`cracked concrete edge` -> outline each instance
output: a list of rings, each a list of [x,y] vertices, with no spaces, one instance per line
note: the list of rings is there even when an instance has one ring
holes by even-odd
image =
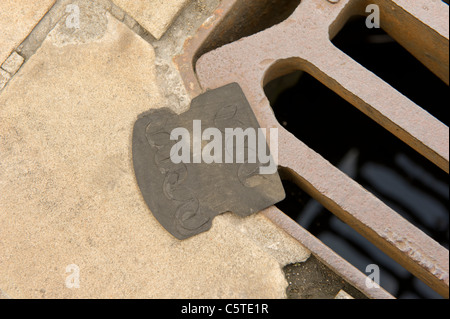
[[[185,112],[189,107],[191,102],[191,98],[185,86],[185,83],[181,76],[179,69],[174,61],[175,57],[183,51],[185,42],[194,36],[197,31],[201,26],[213,13],[219,5],[220,0],[210,0],[206,5],[200,0],[193,0],[181,10],[168,29],[159,40],[155,39],[148,31],[141,27],[141,33],[137,33],[154,47],[156,55],[156,67],[158,84],[166,101],[166,105],[161,105],[171,109],[178,114]]]
[[[191,97],[186,89],[178,68],[173,59],[179,54],[182,53],[186,40],[194,36],[197,31],[205,21],[213,15],[213,13],[220,4],[220,0],[212,0],[205,4],[200,0],[192,0],[188,4],[183,6],[180,11],[172,21],[166,32],[158,39],[157,39],[136,20],[124,10],[112,2],[108,1],[110,5],[107,10],[119,21],[124,23],[131,30],[154,47],[156,55],[155,61],[157,76],[157,83],[165,102],[164,105],[158,106],[169,108],[178,114],[185,112],[190,107]]]
[[[123,23],[135,33],[153,46],[156,53],[156,61],[157,81],[165,102],[161,107],[167,107],[179,114],[184,112],[190,107],[191,97],[185,87],[184,82],[176,65],[173,60],[175,56],[181,53],[186,40],[194,36],[197,30],[213,13],[220,4],[220,0],[212,0],[205,4],[199,0],[191,1],[181,9],[179,13],[173,20],[170,26],[160,39],[156,39],[150,32],[145,29],[131,16],[122,9],[109,0],[95,0],[93,1],[118,20]],[[84,0],[58,0],[39,22],[24,41],[19,45],[13,53],[19,55],[23,58],[22,64],[26,62],[40,47],[45,39],[63,18],[67,17],[66,9],[67,5]],[[0,93],[14,75],[8,72],[10,76],[3,74],[0,78]]]
[[[290,235],[271,221],[268,217],[261,213],[252,215],[248,217],[243,218],[231,213],[220,215],[220,218],[225,219],[227,223],[241,233],[275,259],[278,263],[281,270],[288,265],[307,261],[311,255],[311,251]]]
[[[58,0],[46,13],[17,48],[14,49],[10,55],[2,65],[2,69],[5,70],[4,64],[16,55],[20,56],[22,60],[19,67],[15,71],[13,75],[8,71],[9,77],[6,78],[0,74],[0,93],[6,86],[13,76],[24,63],[37,51],[48,34],[54,27],[62,17],[64,8],[69,2],[69,0]]]
[[[169,4],[168,2],[151,0],[143,1],[117,0],[111,0],[113,4],[119,7],[142,25],[145,29],[151,33],[153,37],[159,40],[167,31],[167,30],[185,7],[192,1],[190,0],[172,0]],[[158,19],[154,19],[157,15]]]
[[[155,39],[130,17],[123,15],[111,6],[108,6],[109,1],[96,1],[104,6],[105,10],[109,12],[117,19],[154,47],[157,54],[157,61],[156,66],[158,74],[158,86],[167,89],[162,100],[167,101],[166,106],[179,112],[189,107],[190,98],[181,101],[185,103],[172,104],[173,100],[180,101],[179,96],[185,94],[184,85],[178,70],[172,60],[175,55],[181,52],[186,39],[194,34],[203,22],[208,18],[219,2],[219,0],[210,1],[208,9],[197,7],[197,1],[194,1],[183,10],[163,37],[159,40]],[[23,58],[23,63],[32,57],[52,31],[66,15],[64,6],[75,1],[59,0],[55,4],[16,50]],[[255,224],[251,222],[239,225],[240,230],[246,233],[252,241],[257,242],[263,250],[265,250],[277,261],[281,268],[290,263],[303,261],[308,259],[310,254],[302,252],[296,241],[289,244],[287,249],[281,250],[272,247],[273,242],[262,241],[258,232],[258,227],[263,229],[274,225],[267,221],[260,221]],[[288,234],[280,234],[281,229],[276,228],[278,239]],[[11,298],[6,292],[0,291],[0,297]],[[293,250],[299,252],[291,254]],[[176,87],[175,92],[171,88]],[[111,13],[114,9],[115,14]]]
[[[24,41],[17,47],[17,52],[24,57],[25,61],[29,59],[40,47],[45,39],[53,28],[57,25],[59,21],[67,15],[65,11],[67,6],[74,1],[68,0],[57,0],[50,10],[48,11],[35,27]],[[100,1],[105,3],[107,1]]]

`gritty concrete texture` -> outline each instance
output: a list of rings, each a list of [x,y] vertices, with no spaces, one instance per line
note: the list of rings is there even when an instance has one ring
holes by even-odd
[[[157,39],[160,39],[167,30],[179,12],[190,0],[174,0],[170,1],[152,0],[113,0],[113,2],[124,10],[134,18]]]
[[[2,64],[9,56],[12,52],[27,36],[49,9],[54,4],[56,0],[2,0],[0,3],[0,64]]]
[[[11,75],[7,72],[1,69],[0,70],[0,90],[2,90],[11,77]]]
[[[125,11],[124,11],[119,7],[112,3],[111,10],[111,14],[115,17],[120,21],[123,21],[125,16]]]
[[[96,1],[74,0],[69,2],[71,6],[76,6],[77,10],[79,10],[79,25],[70,22],[70,16],[68,16],[51,31],[49,35],[54,45],[60,46],[64,46],[72,44],[81,44],[96,41],[103,37],[107,28],[107,20],[103,3]],[[71,8],[68,3],[65,7],[70,9]],[[69,13],[74,12],[69,10]]]
[[[24,62],[24,58],[15,52],[13,52],[7,60],[2,64],[1,68],[9,73],[9,74],[14,75],[19,69],[23,63]]]
[[[307,260],[311,253],[307,250],[291,237],[287,236],[285,232],[280,228],[269,222],[267,218],[260,214],[253,215],[247,218],[243,219],[233,214],[226,214],[220,218],[227,218],[229,222],[236,230],[240,232],[254,244],[260,246],[269,254],[281,265],[286,265]]]
[[[166,98],[159,87],[157,59],[154,48],[112,15],[94,6],[88,7],[92,21],[85,20],[90,30],[70,32],[64,29],[64,20],[51,31],[35,54],[28,59],[0,94],[0,289],[2,297],[23,298],[285,298],[287,283],[282,268],[288,263],[305,261],[310,252],[260,214],[243,220],[229,213],[216,218],[210,231],[185,241],[178,241],[162,228],[145,205],[135,180],[131,155],[131,138],[133,125],[138,115],[150,109],[166,105]],[[70,285],[76,273],[79,268],[79,288]]]
[[[155,47],[156,57],[155,61],[158,77],[158,85],[164,98],[165,106],[170,108],[178,114],[186,111],[189,107],[191,100],[180,74],[179,65],[175,65],[174,61],[175,57],[183,52],[186,40],[194,35],[197,29],[201,28],[202,22],[209,19],[211,12],[213,12],[219,3],[219,0],[210,0],[206,2],[203,0],[192,0],[180,14],[167,31],[164,37],[157,41],[148,37],[144,34],[144,38]]]
[[[10,299],[9,295],[5,294],[7,293],[5,292],[4,291],[0,289],[0,299]]]

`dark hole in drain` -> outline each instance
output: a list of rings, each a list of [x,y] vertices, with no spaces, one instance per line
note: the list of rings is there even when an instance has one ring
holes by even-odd
[[[268,97],[279,122],[298,138],[352,178],[408,220],[444,246],[449,247],[449,196],[448,175],[424,158],[307,73],[295,72],[269,83],[265,88]],[[290,175],[281,170],[287,195],[286,200],[276,205],[282,210],[363,272],[369,264],[378,264],[381,270],[381,285],[395,296],[402,298],[439,298],[439,296],[351,228],[342,222],[288,179]],[[427,88],[423,87],[423,92],[427,95]]]
[[[449,119],[447,110],[448,86],[435,75],[384,31],[380,28],[369,29],[366,25],[366,17],[354,16],[348,22],[332,41],[334,45],[365,67],[377,75],[396,89],[448,126],[449,124]]]
[[[288,18],[300,4],[301,0],[247,0],[243,1],[238,1],[235,5],[233,9],[214,30],[202,46],[202,48],[198,51],[194,60],[194,64],[199,57],[204,54],[222,46],[236,41],[240,39],[257,33],[280,23]]]
[[[339,292],[343,290],[352,297],[356,299],[366,299],[368,298],[327,267],[314,256],[312,255],[307,261],[300,263],[286,266],[284,269],[289,286],[287,290],[287,295],[288,299],[335,299]]]

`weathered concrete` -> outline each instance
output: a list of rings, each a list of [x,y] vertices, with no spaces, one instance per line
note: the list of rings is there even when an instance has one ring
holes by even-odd
[[[3,70],[7,71],[9,74],[14,75],[19,69],[23,63],[24,62],[24,58],[14,51],[9,57],[3,64],[2,66],[1,66]]]
[[[7,72],[1,69],[0,70],[0,89],[1,91],[11,77],[11,75]]]
[[[57,0],[2,0],[0,3],[0,65],[7,59],[12,52],[26,37],[54,3]]]
[[[37,52],[25,63],[0,94],[0,286],[3,296],[15,298],[90,298],[236,298],[283,298],[287,284],[282,269],[285,264],[307,260],[310,252],[260,214],[244,219],[228,214],[215,218],[211,231],[185,241],[178,241],[165,231],[153,217],[144,203],[135,180],[131,158],[131,137],[133,124],[140,113],[167,104],[158,86],[154,48],[122,23],[93,6],[92,21],[85,20],[93,29],[70,34],[62,25],[56,26]],[[73,264],[80,268],[80,288],[66,288],[66,267]]]
[[[179,12],[190,0],[174,0],[170,1],[150,0],[112,0],[115,4],[124,10],[134,18],[157,39],[160,39],[167,30]]]

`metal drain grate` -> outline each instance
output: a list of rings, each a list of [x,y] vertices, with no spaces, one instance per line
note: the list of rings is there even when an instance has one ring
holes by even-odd
[[[321,82],[444,171],[449,173],[449,131],[448,127],[334,46],[331,41],[351,16],[364,13],[368,4],[377,4],[381,10],[383,29],[435,74],[448,84],[449,13],[448,6],[441,1],[417,0],[344,0],[338,1],[316,0],[303,0],[291,16],[278,25],[205,54],[196,63],[196,73],[193,66],[198,55],[204,52],[210,37],[220,35],[221,22],[232,12],[236,17],[236,10],[244,6],[246,1],[223,1],[213,17],[204,24],[196,36],[187,43],[184,54],[177,59],[180,70],[193,97],[206,90],[220,87],[233,82],[240,83],[262,128],[279,128],[279,165],[287,170],[298,185],[324,206],[408,270],[447,299],[449,291],[448,250],[407,221],[396,212],[283,128],[276,119],[263,89],[264,85],[277,78],[297,70],[305,71]],[[263,211],[265,215],[313,252],[316,257],[370,298],[392,298],[383,289],[370,289],[365,284],[365,276],[275,207]]]

